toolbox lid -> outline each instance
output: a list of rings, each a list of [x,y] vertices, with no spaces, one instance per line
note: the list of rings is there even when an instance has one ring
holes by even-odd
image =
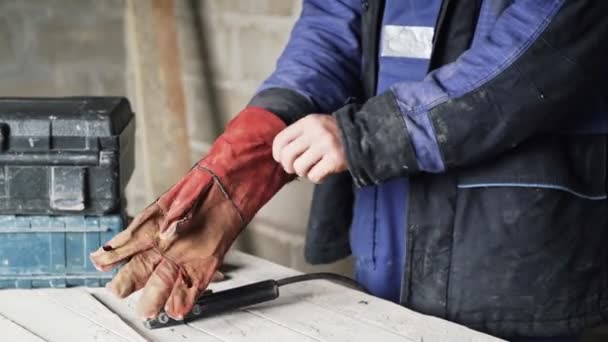
[[[0,98],[0,150],[21,151],[58,149],[89,149],[90,145],[81,143],[92,140],[86,138],[100,138],[117,136],[128,126],[133,116],[128,100],[122,97],[67,97],[63,98]]]

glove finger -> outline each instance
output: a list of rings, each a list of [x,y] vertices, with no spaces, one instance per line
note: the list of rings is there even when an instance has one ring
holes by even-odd
[[[178,279],[165,305],[165,312],[172,318],[178,320],[182,320],[188,312],[190,312],[198,296],[201,291],[197,287],[191,286],[182,279]]]
[[[138,231],[142,230],[143,226],[147,223],[151,221],[155,221],[162,214],[161,209],[158,205],[152,204],[134,218],[128,226],[120,233],[115,236],[104,244],[101,249],[108,246],[113,249],[118,248],[127,243],[134,237],[138,235]]]
[[[97,269],[101,271],[106,272],[118,266],[126,259],[140,252],[142,252],[154,247],[155,243],[152,239],[133,239],[121,246],[121,247],[106,251],[101,248],[90,255],[90,258]]]
[[[216,271],[213,275],[211,281],[212,282],[220,282],[226,279],[226,278],[225,274],[219,271]]]
[[[123,298],[140,289],[144,286],[152,274],[154,270],[162,258],[160,254],[154,250],[149,250],[142,253],[135,255],[126,265],[122,267],[112,281],[105,286],[118,297]]]
[[[181,320],[186,314],[190,312],[199,294],[206,289],[212,278],[219,264],[216,258],[211,257],[203,259],[199,262],[186,270],[188,274],[195,274],[194,272],[200,274],[201,278],[197,280],[184,278],[188,275],[183,275],[175,284],[165,306],[165,310],[169,316],[175,319]]]
[[[156,206],[151,206],[135,218],[131,224],[122,232],[118,234],[104,245],[94,252],[90,254],[90,258],[97,269],[103,271],[107,271],[119,265],[125,259],[141,251],[147,250],[155,245],[155,241],[151,235],[156,229],[156,218],[160,212]]]
[[[137,314],[144,318],[154,318],[162,309],[170,295],[176,281],[179,275],[179,267],[167,259],[163,259],[158,265],[146,283],[143,290],[137,306]]]

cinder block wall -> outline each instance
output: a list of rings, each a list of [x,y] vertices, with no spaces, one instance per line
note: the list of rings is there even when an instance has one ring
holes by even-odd
[[[174,183],[208,148],[228,120],[245,106],[261,81],[270,74],[300,11],[300,0],[204,0],[191,2],[186,0],[53,0],[42,2],[34,0],[0,1],[0,81],[0,96],[126,95],[130,98],[138,117],[136,170],[127,190],[130,213],[136,213]],[[237,242],[236,247],[279,263],[302,270],[330,270],[349,274],[353,268],[349,260],[323,267],[310,267],[303,260],[304,235],[313,185],[305,181],[296,181],[284,188],[257,216]],[[183,114],[188,146],[171,146],[158,150],[151,140],[167,134],[162,130],[165,119],[176,117],[171,106],[174,94],[182,95],[184,103]],[[141,16],[160,15],[165,32],[175,31],[177,61],[172,63],[164,75],[157,72],[156,57],[144,55],[162,49],[154,32],[153,21],[147,21]],[[187,161],[167,172],[167,163],[175,158],[176,150],[189,153]],[[164,92],[165,78],[177,70],[179,74],[169,92]],[[166,106],[149,108],[152,99]]]

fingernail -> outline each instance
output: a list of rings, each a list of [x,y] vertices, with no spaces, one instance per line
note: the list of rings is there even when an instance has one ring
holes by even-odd
[[[180,321],[184,319],[184,316],[182,315],[174,315],[170,313],[167,309],[166,307],[164,310],[167,315],[173,319],[176,320]]]
[[[225,279],[225,275],[221,272],[220,271],[216,271],[213,275],[212,278],[212,282],[216,282],[223,281]]]

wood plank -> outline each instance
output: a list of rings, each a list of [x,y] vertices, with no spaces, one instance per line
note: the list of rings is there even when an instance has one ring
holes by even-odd
[[[246,341],[250,342],[274,340],[281,341],[320,341],[302,333],[281,325],[252,313],[245,311],[232,312],[208,318],[199,322],[194,322],[165,329],[149,330],[145,329],[134,313],[134,307],[139,299],[140,293],[136,293],[126,300],[118,300],[114,298],[107,291],[99,290],[93,290],[95,294],[109,306],[121,312],[122,317],[132,322],[138,332],[151,340],[168,341],[178,336],[199,341]]]
[[[41,338],[32,332],[12,321],[5,317],[0,315],[0,331],[3,339],[7,341],[33,342],[45,342],[45,340]]]
[[[308,341],[312,342],[321,340],[284,326],[253,313],[244,311],[235,311],[237,312],[228,313],[205,319],[205,320],[189,323],[188,325],[193,328],[216,336],[226,341],[235,342],[256,342],[279,341]]]
[[[410,342],[415,341],[408,337],[390,331],[378,326],[368,325],[354,318],[343,315],[289,295],[284,295],[272,302],[252,307],[246,310],[262,317],[299,332],[323,341],[374,341],[372,340]]]
[[[168,329],[146,330],[141,324],[133,309],[139,299],[140,293],[136,293],[126,300],[121,301],[114,298],[105,290],[93,290],[95,295],[110,307],[119,311],[123,319],[128,319],[137,330],[141,334],[152,340],[166,341],[178,335],[190,339],[194,339],[204,341],[208,340],[235,341],[245,341],[249,342],[275,340],[280,341],[320,341],[301,332],[289,328],[253,313],[246,311],[236,311],[208,318],[199,322],[193,322],[186,325],[175,326]],[[237,286],[233,280],[215,284],[221,284],[223,288]]]
[[[11,340],[62,342],[101,341],[107,342],[122,341],[182,341],[186,340],[207,341],[248,341],[342,341],[365,340],[400,341],[443,341],[495,342],[500,340],[436,318],[419,314],[387,301],[325,281],[313,281],[281,287],[281,297],[277,300],[183,325],[163,329],[149,330],[143,327],[134,309],[139,293],[125,300],[116,299],[104,288],[94,289],[9,290],[0,292],[0,327],[3,337],[9,333],[17,337]],[[237,252],[229,254],[225,261],[235,269],[227,274],[231,279],[210,286],[216,291],[266,279],[276,279],[297,274],[294,270]]]
[[[28,330],[46,341],[55,342],[82,342],[93,341],[116,342],[131,342],[129,339],[66,307],[61,305],[46,295],[40,295],[37,290],[2,290],[0,294],[0,314]]]
[[[135,307],[140,294],[139,292],[134,294],[126,299],[119,299],[115,297],[108,291],[102,288],[96,289],[87,289],[92,293],[108,307],[117,314],[142,336],[150,341],[156,342],[185,341],[190,340],[199,342],[215,342],[226,341],[207,332],[185,325],[179,325],[168,328],[151,330],[144,327],[140,319],[136,314]]]
[[[469,342],[493,342],[502,340],[441,319],[417,313],[390,302],[356,291],[348,289],[328,281],[314,281],[297,284],[281,288],[281,297],[290,297],[294,300],[304,301],[342,315],[358,320],[360,325],[373,326],[390,331],[414,340],[435,341],[455,340]],[[277,279],[281,277],[297,274],[294,270],[257,258],[241,253],[233,253],[226,258],[226,262],[238,265],[248,265],[248,267],[243,267],[238,271],[239,282],[245,283],[273,278]]]
[[[397,334],[380,326],[367,325],[358,320],[313,304],[287,294],[272,302],[254,306],[239,312],[206,319],[189,323],[189,325],[225,338],[231,341],[235,338],[234,329],[230,330],[225,329],[226,322],[222,322],[230,319],[230,324],[238,330],[247,332],[243,338],[265,341],[269,339],[280,340],[352,341],[357,340],[412,341],[409,337]],[[259,277],[255,278],[251,277],[261,270],[267,276],[263,279],[278,278],[299,273],[287,268],[274,268],[272,263],[253,266],[259,258],[241,259],[238,252],[235,258],[229,257],[228,261],[236,270],[229,281],[212,284],[212,288],[216,291],[245,284],[262,279]],[[261,329],[251,329],[242,319],[252,320]],[[288,339],[272,338],[278,334],[285,334],[292,337]],[[340,289],[352,292],[351,290],[338,286]],[[260,266],[267,269],[262,270]]]
[[[303,300],[328,309],[346,316],[355,318],[369,325],[378,326],[410,338],[415,341],[442,341],[451,340],[467,342],[480,342],[501,341],[501,340],[434,317],[420,314],[396,305],[389,305],[378,300],[374,300],[344,291],[340,286],[324,281],[319,281],[314,285],[308,285],[294,286],[283,291]]]
[[[248,308],[244,310],[198,321],[182,326],[174,327],[185,337],[189,337],[196,332],[211,336],[224,341],[300,340],[317,341],[343,341],[377,339],[392,341],[439,341],[452,340],[478,342],[501,341],[496,339],[439,319],[419,314],[384,300],[325,281],[315,281],[288,286],[281,289],[282,296],[278,300]],[[231,253],[225,260],[236,269],[229,275],[232,279],[210,286],[216,291],[241,285],[260,280],[273,279],[299,274],[294,270],[239,253]],[[167,331],[167,328],[149,332],[151,337]],[[130,302],[135,303],[138,295],[131,297]]]
[[[41,296],[44,296],[55,302],[59,306],[67,308],[73,312],[113,332],[117,335],[129,341],[138,342],[148,342],[136,330],[122,320],[122,318],[110,310],[101,302],[94,298],[91,294],[80,289],[61,290],[53,289],[47,290],[39,290],[35,292]]]
[[[254,306],[244,310],[274,324],[293,331],[316,340],[327,341],[371,340],[376,339],[384,341],[414,341],[408,337],[386,329],[382,326],[369,325],[353,317],[349,317],[331,310],[306,301],[299,297],[294,296],[282,290],[282,296],[275,301]],[[244,254],[237,253],[228,257],[227,262],[236,269],[234,276],[230,283],[230,287],[241,285],[258,280],[282,277],[297,274],[294,270],[284,268],[274,264],[262,262],[257,264],[260,259],[254,258],[240,258]],[[207,329],[207,319],[190,323],[190,325]],[[220,283],[212,286],[216,291],[220,286],[224,287],[228,285]],[[337,287],[348,292],[354,292],[341,286]],[[263,273],[260,277],[259,271]]]

